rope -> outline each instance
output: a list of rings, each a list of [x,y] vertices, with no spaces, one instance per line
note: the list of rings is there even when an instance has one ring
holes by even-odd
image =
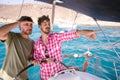
[[[22,73],[29,68],[35,65],[31,64],[29,65],[23,69],[19,72],[18,71],[18,75],[17,73],[13,78],[14,80],[16,78]]]
[[[76,12],[76,16],[75,16],[72,26],[72,30],[74,26],[75,25],[75,21],[76,21],[78,16],[78,12]]]
[[[116,67],[115,62],[113,62],[115,73],[117,80],[119,80],[118,77],[118,75]]]
[[[24,2],[24,0],[22,1],[22,5],[21,5],[18,17],[19,18],[21,14]]]
[[[116,44],[120,43],[120,41],[116,42],[111,46],[117,45]]]
[[[106,38],[109,44],[110,42],[110,41],[108,37],[107,37],[102,29],[99,24],[98,24],[96,19],[94,18],[93,18],[97,25],[99,27],[103,34]],[[116,68],[115,61],[113,62],[115,73],[117,80],[119,80],[118,77],[117,69]],[[115,49],[114,46],[112,48],[114,52],[115,52],[119,59],[120,59],[120,57],[118,53]],[[118,42],[114,44],[112,45],[114,45],[118,43],[120,42]]]
[[[98,23],[96,18],[93,18],[93,19],[96,23],[98,27],[99,27],[103,34],[106,39],[107,39],[108,43],[110,43],[110,41],[108,37],[107,37],[102,29]],[[117,51],[116,51],[114,47],[112,47],[113,51],[115,52],[119,59],[120,59],[120,57]]]

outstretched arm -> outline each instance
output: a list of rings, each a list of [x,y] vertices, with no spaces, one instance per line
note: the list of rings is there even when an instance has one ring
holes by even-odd
[[[92,40],[96,38],[96,33],[100,31],[101,30],[77,30],[76,33],[77,36],[85,35],[88,39]]]
[[[0,27],[0,40],[6,40],[8,36],[9,31],[15,27],[18,26],[18,22],[14,22],[14,23],[7,24],[3,26]]]

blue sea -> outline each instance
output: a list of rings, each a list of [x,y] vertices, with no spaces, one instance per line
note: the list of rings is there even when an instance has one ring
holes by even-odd
[[[94,40],[90,40],[88,39],[84,36],[82,36],[77,39],[71,40],[72,41],[67,41],[62,43],[62,53],[65,54],[82,54],[89,50],[94,56],[90,57],[89,62],[89,64],[86,72],[90,73],[99,77],[103,78],[107,80],[120,80],[120,28],[108,27],[101,27],[101,31],[97,33],[97,38]],[[63,58],[63,63],[64,63],[68,66],[76,66],[80,69],[78,70],[82,70],[83,64],[85,60],[85,57],[73,58],[74,57]],[[40,71],[39,73],[40,67],[38,66],[34,66],[28,69],[29,75],[29,80],[40,80]],[[30,36],[34,41],[38,40],[38,39],[40,36],[40,31],[37,25],[34,25],[33,28],[33,32]],[[5,47],[4,43],[0,42],[0,67],[1,69],[5,56]],[[100,30],[100,28],[95,26],[77,26],[77,29],[82,29],[80,30],[87,29],[96,30]],[[53,32],[67,31],[69,29],[65,28],[61,28],[60,26],[54,26],[53,28]],[[16,28],[11,31],[19,32],[19,28],[17,26]],[[4,24],[0,24],[0,26],[2,25]]]

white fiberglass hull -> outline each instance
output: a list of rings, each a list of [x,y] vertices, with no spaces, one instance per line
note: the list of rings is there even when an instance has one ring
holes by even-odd
[[[85,72],[76,71],[70,70],[67,70],[63,71],[61,73],[57,73],[57,75],[55,75],[55,76],[50,78],[49,80],[106,80],[104,79],[103,79],[92,74]]]

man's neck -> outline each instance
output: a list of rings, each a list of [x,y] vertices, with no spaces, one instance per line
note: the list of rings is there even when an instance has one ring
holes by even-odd
[[[47,38],[48,34],[42,33],[42,40],[45,46],[47,43]]]
[[[26,39],[30,38],[29,37],[28,35],[24,34],[21,33],[21,36]]]

